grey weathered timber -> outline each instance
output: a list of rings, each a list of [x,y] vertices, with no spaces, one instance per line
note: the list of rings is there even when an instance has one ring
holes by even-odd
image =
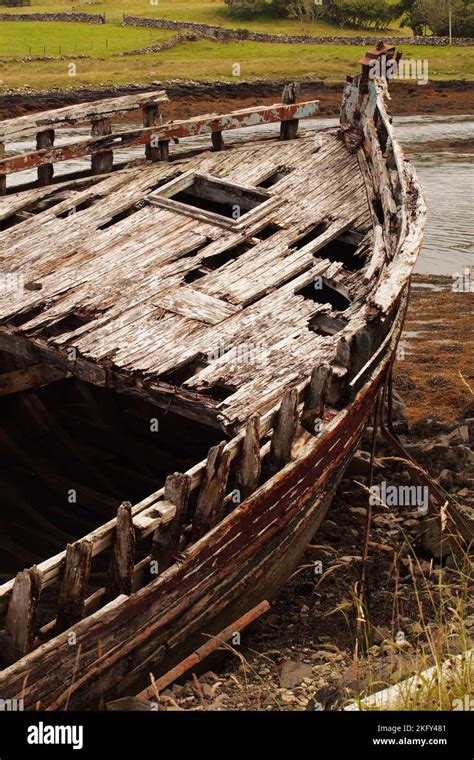
[[[224,500],[230,464],[230,452],[225,446],[225,441],[214,447],[209,451],[202,485],[198,497],[196,509],[193,520],[193,529],[192,536],[195,541],[220,521],[224,513]]]
[[[1,649],[0,660],[6,665],[19,659],[28,653],[33,647],[36,630],[36,617],[41,589],[41,575],[35,566],[32,568],[21,571],[15,579],[6,617],[5,628],[3,635],[3,645]]]
[[[54,145],[55,134],[54,130],[50,129],[38,133],[36,137],[36,146],[37,150],[48,149]],[[54,172],[53,164],[45,164],[38,167],[38,184],[41,186],[45,186],[52,183]]]
[[[132,591],[135,550],[135,531],[132,514],[132,503],[124,502],[118,509],[112,548],[112,552],[104,598],[108,601],[122,594],[130,595]]]
[[[83,618],[84,604],[87,588],[92,556],[92,544],[88,541],[83,539],[67,546],[64,573],[61,585],[56,618],[56,632],[61,632]]]
[[[252,415],[247,424],[238,461],[236,477],[237,487],[240,492],[241,499],[247,498],[256,488],[258,484],[261,472],[260,441],[260,415]]]
[[[298,419],[298,393],[296,388],[292,388],[285,391],[278,411],[275,416],[269,459],[270,468],[276,471],[285,466],[290,460],[293,440],[295,435]]]
[[[188,474],[175,473],[167,477],[164,490],[164,501],[174,505],[176,509],[173,519],[166,524],[158,526],[154,534],[150,560],[157,563],[157,568],[159,573],[163,572],[173,561],[178,551],[183,528],[191,485],[191,480]]]
[[[92,155],[91,162],[91,169],[93,174],[103,174],[111,172],[113,167],[113,151],[106,151],[98,153]],[[106,118],[102,118],[92,122],[91,135],[94,137],[100,137],[110,135],[112,134],[112,124],[110,119]]]

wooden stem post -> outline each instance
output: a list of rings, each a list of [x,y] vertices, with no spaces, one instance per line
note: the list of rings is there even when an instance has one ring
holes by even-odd
[[[110,173],[113,168],[113,151],[104,151],[104,152],[93,154],[91,160],[91,168],[93,174],[101,174]],[[108,117],[92,121],[91,135],[94,137],[100,137],[112,134],[112,126],[111,121]]]

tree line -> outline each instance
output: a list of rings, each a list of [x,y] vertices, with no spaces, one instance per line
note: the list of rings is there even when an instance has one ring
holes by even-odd
[[[474,0],[400,0],[393,2],[389,0],[255,0],[225,0],[230,15],[239,18],[251,18],[260,14],[265,14],[275,18],[296,18],[304,22],[324,21],[341,29],[347,27],[380,31],[389,27],[396,22],[401,26],[408,26],[417,35],[427,35],[446,36],[449,32],[450,10],[453,36],[474,36]]]

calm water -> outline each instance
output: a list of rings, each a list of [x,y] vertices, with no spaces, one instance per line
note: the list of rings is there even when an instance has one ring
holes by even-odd
[[[421,116],[399,117],[394,119],[398,137],[416,167],[427,197],[429,213],[424,245],[415,271],[426,274],[450,274],[462,272],[466,266],[474,265],[474,154],[468,152],[467,146],[474,133],[474,117],[467,115],[453,116]],[[88,161],[78,160],[55,165],[56,176],[60,176],[76,168],[84,168]],[[322,118],[303,122],[309,128],[326,128],[337,125],[337,119]],[[143,155],[143,147],[116,151],[117,160],[129,160]],[[77,139],[78,130],[73,134],[66,132],[57,134],[56,145],[66,144]],[[9,178],[10,186],[25,179],[29,174],[32,178],[33,173],[21,172]],[[35,148],[32,143],[23,142],[9,145],[9,153],[28,147]],[[209,144],[209,137],[187,139],[184,144]],[[254,130],[265,133],[278,130],[278,125],[266,125]],[[248,137],[249,130],[236,131],[232,134],[238,138],[245,133]],[[184,146],[172,146],[172,151],[179,152]],[[425,143],[437,143],[432,146]]]

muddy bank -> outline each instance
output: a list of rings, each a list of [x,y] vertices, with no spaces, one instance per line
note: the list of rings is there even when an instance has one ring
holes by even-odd
[[[164,118],[185,118],[208,112],[226,112],[234,109],[274,103],[280,99],[282,89],[287,80],[275,81],[258,80],[250,82],[157,82],[153,85],[142,87],[130,86],[102,89],[81,88],[67,91],[54,90],[42,93],[30,92],[4,92],[0,101],[0,118],[4,119],[38,111],[60,107],[82,102],[165,88],[172,102],[162,109]],[[418,86],[413,83],[391,82],[392,112],[402,115],[427,114],[453,114],[468,113],[474,110],[474,82],[465,81],[431,83],[426,86]],[[301,100],[320,99],[322,116],[337,116],[340,108],[342,84],[325,84],[322,80],[301,80]]]

